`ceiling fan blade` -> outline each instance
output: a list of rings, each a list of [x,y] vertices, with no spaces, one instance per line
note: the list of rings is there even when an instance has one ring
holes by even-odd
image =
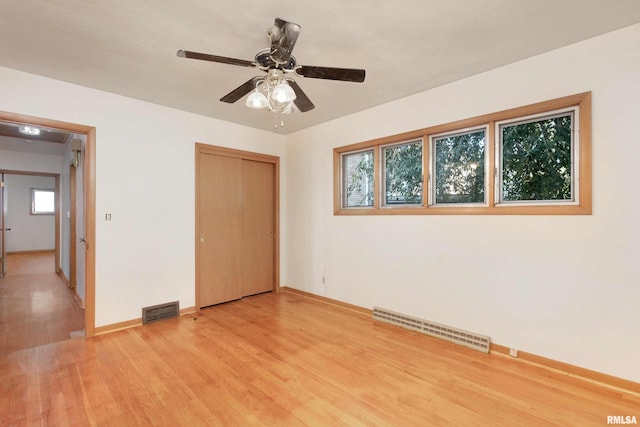
[[[297,83],[293,80],[287,80],[287,81],[296,94],[296,98],[294,102],[297,108],[302,112],[306,112],[311,110],[315,108],[314,104],[310,100]]]
[[[294,46],[302,28],[297,24],[276,18],[273,26],[267,33],[271,41],[271,47],[270,56],[273,61],[279,64],[285,64],[289,61]]]
[[[228,103],[234,103],[256,88],[256,82],[263,79],[260,77],[254,77],[249,80],[238,87],[226,95],[221,98],[220,101]]]
[[[304,77],[334,80],[354,82],[363,82],[365,79],[365,70],[361,69],[334,68],[330,67],[305,66],[300,66],[295,69],[297,74]]]
[[[202,60],[241,66],[250,67],[254,67],[255,63],[251,61],[244,60],[226,57],[195,52],[182,50],[177,50],[177,56],[185,58]]]

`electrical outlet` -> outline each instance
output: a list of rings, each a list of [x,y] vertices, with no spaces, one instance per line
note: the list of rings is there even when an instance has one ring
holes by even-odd
[[[509,355],[512,357],[518,357],[518,350],[514,348],[510,348],[509,351]]]

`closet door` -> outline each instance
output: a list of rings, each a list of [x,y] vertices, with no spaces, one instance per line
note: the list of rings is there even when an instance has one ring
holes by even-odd
[[[200,308],[241,298],[242,294],[241,281],[242,253],[242,188],[241,184],[242,172],[242,159],[203,153],[199,157],[199,220],[199,254]]]
[[[274,207],[274,181],[275,177],[274,164],[248,160],[242,160],[242,268],[241,279],[242,295],[246,296],[273,290],[275,281],[274,274],[274,232],[275,226]]]

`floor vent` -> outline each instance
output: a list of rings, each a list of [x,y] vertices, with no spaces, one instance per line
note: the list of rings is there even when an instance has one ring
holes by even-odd
[[[482,352],[489,353],[490,347],[490,337],[443,325],[377,307],[374,307],[373,315],[373,319],[399,326],[435,337],[441,338]]]
[[[146,307],[142,308],[142,318],[143,324],[147,324],[161,320],[178,317],[179,315],[179,300],[174,302]]]

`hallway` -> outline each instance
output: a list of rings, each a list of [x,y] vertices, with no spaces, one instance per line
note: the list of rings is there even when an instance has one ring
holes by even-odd
[[[84,328],[84,312],[73,299],[74,293],[55,272],[53,252],[29,254],[10,254],[7,259],[7,275],[0,280],[0,355],[10,353],[18,350],[70,339],[70,333]]]

